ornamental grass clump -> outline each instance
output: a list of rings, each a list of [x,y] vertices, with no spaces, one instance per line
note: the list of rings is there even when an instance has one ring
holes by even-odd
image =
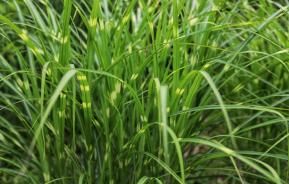
[[[274,1],[264,0],[255,1],[193,0],[133,0],[129,1],[91,0],[36,1],[28,0],[2,1],[0,3],[0,183],[32,184],[47,183],[76,183],[81,184],[104,183],[135,183],[139,184],[154,183],[179,183],[183,184],[212,183],[240,183],[285,184],[289,182],[289,138],[288,123],[289,115],[288,106],[289,100],[288,29],[289,9],[287,0]]]

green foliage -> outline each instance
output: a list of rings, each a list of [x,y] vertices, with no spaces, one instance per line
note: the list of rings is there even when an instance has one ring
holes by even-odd
[[[0,0],[0,183],[36,184],[41,183],[76,183],[80,184],[89,183],[182,183],[195,184],[200,183],[285,184],[289,183],[289,131],[288,127],[289,77],[288,51],[289,44],[288,23],[289,13],[288,1],[250,0],[234,1],[214,0],[133,0],[129,1],[87,0],[40,1],[24,0]]]

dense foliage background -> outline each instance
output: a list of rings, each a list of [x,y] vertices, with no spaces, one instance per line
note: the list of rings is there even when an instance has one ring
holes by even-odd
[[[197,183],[287,184],[289,180],[289,131],[288,127],[289,75],[289,26],[289,2],[285,0],[273,1],[265,0],[105,0],[0,0],[0,183],[38,184],[43,183],[139,183]]]

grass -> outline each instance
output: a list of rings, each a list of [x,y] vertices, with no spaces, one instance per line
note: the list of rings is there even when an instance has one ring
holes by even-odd
[[[251,1],[247,0],[238,1],[212,0],[208,1],[166,0],[133,0],[129,1],[85,0],[42,1],[23,0],[0,0],[0,183],[46,183],[76,183],[80,184],[91,183],[179,183],[196,184],[201,183],[244,184],[263,183],[285,184],[289,182],[289,133],[288,122],[289,118],[288,103],[289,99],[288,28],[289,9],[287,0],[274,1],[266,0]]]

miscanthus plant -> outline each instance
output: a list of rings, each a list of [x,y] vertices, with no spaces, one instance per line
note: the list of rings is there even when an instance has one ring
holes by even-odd
[[[252,0],[233,1],[217,0],[67,0],[60,1],[0,0],[0,183],[38,184],[43,183],[79,183],[116,183],[168,183],[195,184],[200,183],[285,184],[289,182],[289,151],[288,111],[289,93],[289,66],[288,1]]]

